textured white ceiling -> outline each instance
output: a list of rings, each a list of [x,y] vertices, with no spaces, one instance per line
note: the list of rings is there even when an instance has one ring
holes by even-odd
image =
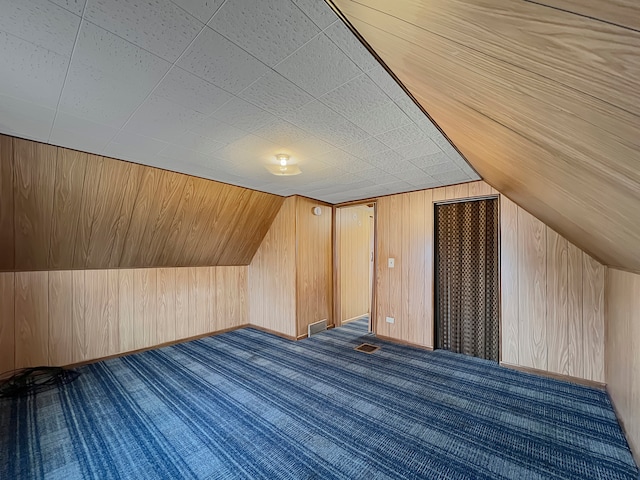
[[[477,175],[323,0],[12,0],[0,1],[0,132],[284,195],[301,194],[333,203],[475,180]],[[275,177],[264,169],[265,163],[276,163],[276,153],[288,153],[304,173],[294,177]]]

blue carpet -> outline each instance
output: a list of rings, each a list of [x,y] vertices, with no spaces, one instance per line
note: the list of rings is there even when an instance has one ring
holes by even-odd
[[[0,401],[1,479],[59,478],[68,480],[83,478],[177,479],[181,478],[348,479],[416,478],[439,479],[637,479],[638,472],[605,392],[500,368],[495,363],[442,351],[427,352],[379,341],[366,333],[366,318],[296,343],[249,328],[178,345],[85,366],[74,383],[24,399]],[[363,340],[383,347],[371,355],[352,350]]]

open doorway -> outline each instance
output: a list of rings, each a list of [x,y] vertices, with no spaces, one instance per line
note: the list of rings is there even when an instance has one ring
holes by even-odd
[[[365,203],[340,207],[336,209],[335,223],[336,271],[336,327],[356,321],[367,324],[368,331],[372,331],[372,315],[374,302],[375,242],[375,203]]]

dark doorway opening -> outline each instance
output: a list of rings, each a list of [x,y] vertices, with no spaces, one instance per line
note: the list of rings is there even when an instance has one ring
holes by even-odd
[[[494,198],[475,200],[435,205],[435,287],[436,347],[452,351],[495,361],[499,361],[499,259],[498,200]]]

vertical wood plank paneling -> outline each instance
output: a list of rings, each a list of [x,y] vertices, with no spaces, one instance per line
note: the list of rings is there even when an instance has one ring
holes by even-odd
[[[49,360],[48,343],[48,272],[16,272],[15,278],[15,367],[20,368],[47,365]]]
[[[73,258],[73,268],[78,269],[86,268],[91,245],[91,236],[94,225],[99,219],[98,213],[99,205],[102,200],[99,196],[99,191],[104,161],[104,157],[93,155],[88,155],[82,190],[82,200],[77,229]]]
[[[119,262],[124,236],[129,226],[128,222],[137,194],[140,166],[104,158],[100,160],[101,166],[100,176],[95,195],[89,195],[95,205],[91,211],[94,217],[84,259],[85,268],[96,268],[115,267],[119,266],[115,261],[116,256]]]
[[[584,344],[583,357],[585,378],[597,381],[604,382],[604,287],[605,267],[600,264],[588,255],[583,254],[583,336]]]
[[[543,370],[547,370],[546,325],[546,244],[545,225],[534,217],[522,209],[518,209],[518,242],[519,246],[518,257],[519,319],[519,364],[525,366]]]
[[[208,271],[209,284],[208,297],[209,306],[208,304],[207,324],[208,326],[207,333],[213,332],[223,328],[219,325],[225,325],[229,318],[218,318],[217,293],[217,274],[216,269],[221,267],[207,267]],[[231,273],[230,269],[227,273]]]
[[[12,270],[14,266],[14,166],[13,141],[11,137],[0,135],[0,271],[5,270]]]
[[[332,208],[327,205],[306,198],[298,197],[296,201],[296,266],[297,326],[297,336],[306,334],[310,323],[326,319],[328,324],[333,323],[331,307],[332,285],[333,274],[332,269]],[[312,211],[316,207],[321,207],[321,215],[314,215]]]
[[[221,325],[233,325],[233,314],[234,294],[233,287],[235,287],[235,283],[233,279],[235,272],[233,271],[234,267],[216,267],[212,273],[212,278],[215,295],[215,317],[217,325],[213,325],[215,327]],[[227,327],[219,327],[221,329]]]
[[[400,290],[401,294],[400,301],[400,321],[399,330],[400,338],[406,341],[416,343],[416,338],[419,337],[418,329],[421,326],[411,323],[415,319],[411,317],[409,311],[411,291],[410,276],[411,264],[418,260],[412,257],[411,241],[410,236],[410,225],[412,220],[410,207],[412,194],[408,194],[399,196],[401,208],[399,212],[401,220],[400,231],[401,235],[400,240],[400,246],[401,258],[400,265],[401,281]],[[418,201],[418,209],[423,202]]]
[[[425,325],[425,331],[423,334],[423,346],[434,348],[434,330],[435,326],[434,319],[434,287],[433,283],[434,273],[434,215],[433,190],[427,190],[425,193],[425,235],[424,239],[425,259],[424,293],[425,303],[425,314],[426,318]]]
[[[87,154],[80,152],[59,148],[57,152],[57,157],[53,198],[53,203],[51,233],[48,257],[48,269],[70,268],[73,263],[74,247],[79,218],[83,202],[83,187],[87,162]]]
[[[120,266],[137,267],[144,266],[140,256],[145,236],[145,231],[150,214],[156,201],[156,195],[160,178],[162,171],[155,169],[145,169],[142,173],[142,177],[140,187],[136,199],[124,242],[122,254],[119,262]]]
[[[297,327],[296,318],[296,235],[296,201],[295,197],[289,197],[284,202],[270,229],[265,236],[249,268],[250,302],[249,312],[251,324],[272,330],[287,336],[295,336]]]
[[[391,215],[389,220],[388,245],[388,258],[394,258],[394,268],[387,267],[388,271],[389,281],[388,287],[389,289],[388,312],[381,312],[386,316],[393,317],[395,320],[393,324],[389,324],[389,336],[396,338],[402,339],[401,333],[403,323],[402,314],[403,310],[402,305],[403,264],[404,260],[402,257],[402,226],[403,216],[401,215],[403,203],[401,195],[393,195],[389,197],[389,212]]]
[[[428,300],[425,289],[427,282],[426,275],[428,240],[427,223],[427,216],[426,191],[419,191],[408,194],[408,211],[409,215],[407,228],[408,232],[407,238],[408,250],[405,255],[405,267],[408,271],[407,306],[407,318],[406,322],[409,328],[406,335],[406,340],[424,344],[425,340],[424,335],[428,328],[427,302]]]
[[[389,303],[390,292],[389,285],[389,271],[387,262],[389,257],[389,234],[391,227],[390,197],[381,197],[377,203],[377,229],[376,248],[377,252],[376,265],[376,313],[375,332],[380,335],[389,336],[389,327],[385,320],[390,308]]]
[[[118,270],[119,288],[118,302],[119,306],[119,336],[120,352],[131,351],[139,347],[136,347],[135,332],[134,328],[136,320],[135,311],[135,297],[136,295],[134,283],[134,270],[130,269],[123,269]]]
[[[208,267],[194,267],[189,269],[189,336],[201,335],[210,331],[211,301],[211,287],[210,272]]]
[[[640,275],[609,268],[606,272],[606,292],[605,296],[606,308],[606,373],[607,389],[618,415],[618,419],[624,428],[629,445],[637,461],[640,457],[640,418],[637,414],[640,410],[640,350],[637,346],[640,342]]]
[[[501,358],[503,362],[516,365],[520,365],[519,353],[520,349],[519,344],[519,299],[518,276],[519,267],[518,262],[518,209],[517,205],[501,194],[500,198],[501,236],[501,340]]]
[[[0,273],[0,374],[15,369],[15,323],[14,312],[15,286],[14,273]]]
[[[151,207],[145,232],[145,242],[138,246],[140,250],[137,263],[140,265],[163,265],[160,263],[167,238],[167,233],[170,228],[184,191],[187,176],[167,171],[163,171],[160,176],[156,198]]]
[[[576,377],[583,378],[584,372],[584,352],[583,337],[584,333],[583,324],[583,262],[582,257],[584,253],[574,245],[568,242],[568,265],[567,276],[568,286],[567,311],[568,329],[567,350],[568,354],[567,365],[567,374]]]
[[[84,361],[90,358],[90,353],[88,350],[88,343],[86,333],[85,319],[86,311],[85,286],[85,271],[72,271],[72,279],[73,295],[72,300],[73,304],[72,308],[73,342],[73,363]]]
[[[159,344],[171,341],[177,339],[176,332],[176,269],[172,268],[161,268],[157,270],[157,336],[156,341]]]
[[[565,239],[549,228],[546,228],[547,262],[547,269],[546,298],[547,302],[546,317],[546,327],[548,358],[548,371],[568,375],[568,359],[569,355],[568,332],[569,327],[568,312],[568,243]]]
[[[157,280],[157,269],[134,269],[134,322],[133,329],[135,349],[145,348],[156,344],[156,324],[157,314],[156,310]]]
[[[60,366],[68,365],[74,362],[73,296],[73,271],[51,271],[48,276],[49,326],[48,338],[49,346],[49,365]]]
[[[189,334],[189,277],[189,268],[175,268],[175,327],[176,339],[188,338]]]
[[[464,184],[459,184],[445,187],[445,196],[446,200],[452,200],[456,199],[469,198],[469,183],[462,183]]]
[[[90,358],[99,358],[118,353],[120,344],[119,337],[119,303],[118,299],[119,283],[119,276],[117,270],[86,270],[85,275],[85,333],[87,340],[87,346]]]
[[[444,187],[440,187],[438,188],[432,189],[432,192],[433,202],[443,201],[447,198],[446,193],[446,188]]]
[[[15,237],[15,270],[47,269],[51,225],[56,164],[57,148],[50,146],[16,138],[13,143],[14,149],[14,161],[15,175],[14,179]]]
[[[483,181],[475,181],[477,182],[472,182],[468,184],[469,192],[469,197],[476,197],[490,195],[495,194],[495,191],[488,184]]]
[[[233,319],[233,324],[229,326],[236,326],[247,325],[249,321],[248,311],[249,303],[248,278],[249,266],[238,266],[233,268],[235,268],[237,273],[236,276],[236,301],[232,303]]]
[[[135,204],[140,187],[143,172],[146,168],[141,165],[128,163],[124,166],[126,173],[126,180],[123,181],[124,188],[122,190],[110,191],[114,195],[122,197],[122,201],[118,215],[111,224],[111,233],[112,239],[111,254],[108,265],[109,268],[126,267],[130,265],[121,265],[121,260],[124,248],[124,245],[132,217]]]

